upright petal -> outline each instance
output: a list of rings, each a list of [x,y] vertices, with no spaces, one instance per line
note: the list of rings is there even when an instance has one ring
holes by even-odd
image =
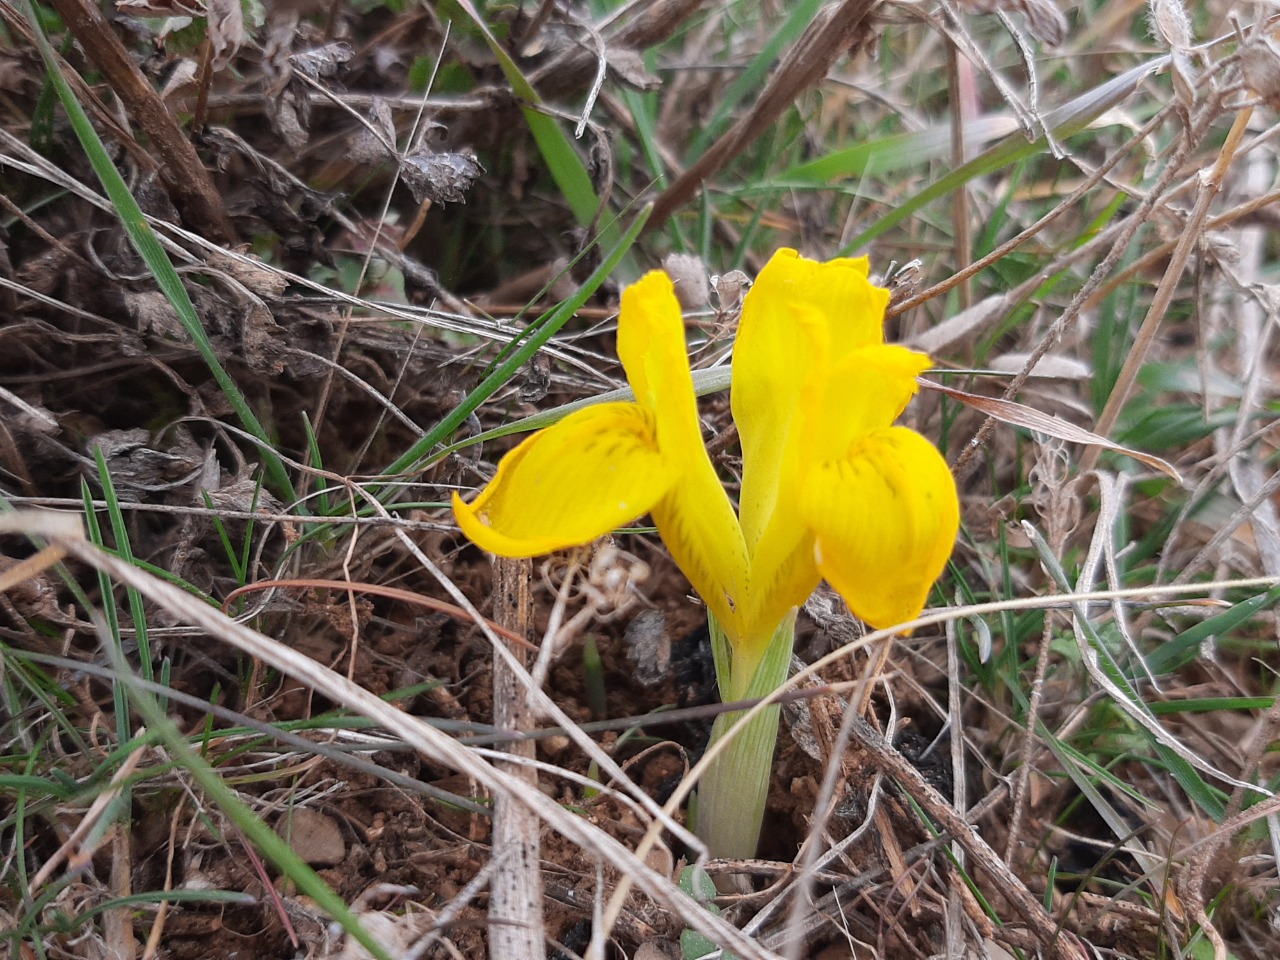
[[[639,404],[654,416],[659,445],[665,454],[675,457],[689,456],[695,450],[704,450],[688,356],[683,318],[671,279],[664,272],[652,271],[625,289],[622,295],[617,341],[618,354]]]
[[[790,454],[783,448],[805,403],[802,392],[807,380],[822,373],[852,350],[881,344],[884,311],[889,293],[869,283],[867,259],[840,259],[821,263],[801,257],[793,250],[779,250],[760,273],[745,301],[734,350],[732,404],[742,441],[744,468],[741,508],[742,526],[749,550],[754,551],[776,509],[789,495],[782,472]]]
[[[785,323],[781,322],[781,305],[757,297],[755,310],[744,314],[735,349],[731,399],[743,449],[743,478],[740,493],[741,523],[750,558],[750,605],[747,612],[748,632],[766,640],[783,613],[806,600],[820,579],[813,557],[812,538],[800,512],[798,493],[805,458],[804,441],[810,431],[807,422],[815,412],[806,405],[806,381],[826,368],[829,354],[827,327],[817,310],[802,303],[792,305]]]
[[[662,458],[680,469],[680,478],[651,510],[660,533],[678,566],[725,626],[726,632],[736,639],[747,585],[747,555],[738,518],[709,457],[703,441],[688,358],[683,320],[671,279],[662,272],[651,272],[623,292],[619,323],[618,352],[640,405],[651,412]]]
[[[588,542],[648,512],[670,490],[681,469],[660,454],[652,415],[634,403],[608,403],[587,407],[526,439],[503,458],[494,478],[470,505],[454,494],[453,514],[464,534],[485,550],[508,557],[528,557]]]
[[[844,597],[855,614],[876,628],[889,627],[920,615],[932,584],[941,573],[952,550],[959,525],[958,497],[947,463],[927,439],[904,427],[892,427],[876,431],[855,442],[845,458],[817,466],[804,480],[800,507],[815,535],[815,559],[822,574]]]

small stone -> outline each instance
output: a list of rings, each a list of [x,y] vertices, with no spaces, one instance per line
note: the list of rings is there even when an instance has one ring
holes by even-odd
[[[306,863],[313,866],[332,866],[342,863],[345,858],[345,845],[340,827],[334,819],[320,812],[306,808],[295,808],[280,817],[275,828],[277,833],[288,842],[293,851]]]
[[[639,946],[633,956],[632,960],[673,960],[680,956],[679,946],[668,940],[655,940],[645,942]]]

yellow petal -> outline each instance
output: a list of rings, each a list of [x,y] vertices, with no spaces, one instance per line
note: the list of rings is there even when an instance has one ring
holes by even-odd
[[[812,463],[839,459],[856,439],[870,432],[888,427],[895,421],[918,390],[917,377],[932,364],[928,356],[898,345],[872,345],[851,351],[831,365],[825,376],[816,372],[805,380],[803,406],[806,414],[803,458]]]
[[[588,542],[646,513],[666,494],[681,471],[679,465],[665,459],[658,450],[652,416],[634,403],[607,403],[581,409],[549,428],[532,435],[503,457],[494,478],[474,501],[467,505],[455,494],[453,502],[454,515],[463,533],[485,550],[508,557],[528,557]]]
[[[803,603],[821,578],[814,555],[814,537],[799,504],[807,470],[814,465],[841,460],[859,439],[889,427],[917,391],[916,376],[929,366],[929,358],[900,346],[877,344],[853,350],[823,375],[822,371],[827,354],[825,331],[801,322],[809,335],[812,372],[806,376],[790,423],[781,422],[782,404],[776,402],[770,415],[775,422],[761,442],[762,449],[749,463],[757,471],[748,483],[749,471],[744,471],[743,502],[759,508],[765,520],[752,550],[752,621],[769,626],[793,606]],[[769,462],[775,479],[771,490],[761,479],[770,475],[760,467]]]
[[[737,646],[745,639],[744,617],[748,583],[748,565],[747,552],[733,506],[703,449],[700,456],[651,510],[662,539],[677,565],[720,622],[726,633]]]
[[[785,514],[767,527],[752,556],[750,603],[743,631],[761,642],[767,641],[773,628],[789,610],[804,603],[822,579],[816,560],[813,532],[803,523],[797,499],[793,497],[787,499]]]
[[[843,595],[853,612],[873,627],[885,628],[919,616],[931,586],[942,571],[952,550],[959,523],[958,500],[954,481],[944,459],[927,439],[904,427],[892,427],[871,433],[856,441],[845,458],[817,466],[804,480],[800,507],[815,535],[815,556],[820,573]]]
[[[625,289],[622,296],[617,341],[618,354],[640,406],[649,411],[655,419],[658,443],[665,455],[675,458],[690,456],[696,450],[704,450],[688,357],[684,323],[671,279],[664,272],[652,271]]]
[[[746,313],[735,343],[731,392],[731,403],[743,453],[743,474],[740,495],[740,517],[744,536],[755,565],[758,546],[768,524],[788,521],[777,512],[793,499],[804,429],[803,390],[807,363],[822,369],[826,366],[826,339],[822,321],[811,308],[796,307],[784,325],[773,317],[756,315],[748,324]]]
[[[790,438],[799,417],[813,417],[812,398],[805,398],[806,383],[815,378],[826,385],[826,372],[851,351],[883,344],[883,317],[889,293],[869,283],[867,258],[834,260],[823,264],[799,256],[794,250],[779,250],[760,273],[745,301],[734,350],[732,394],[733,413],[741,436],[744,466],[741,506],[742,527],[749,549],[754,553],[779,504],[794,495],[789,488],[794,477],[787,474],[797,450]]]
[[[798,304],[816,309],[830,326],[834,345],[841,351],[883,342],[883,321],[890,294],[888,290],[872,285],[868,278],[869,266],[867,258],[842,258],[824,262],[810,260],[789,249],[779,249],[760,272],[744,303],[741,327],[755,321],[755,315],[776,315],[770,323],[779,323],[785,330],[787,314]]]
[[[680,478],[651,510],[657,527],[675,561],[732,637],[740,636],[741,608],[747,587],[747,555],[738,518],[709,457],[703,441],[687,353],[684,323],[671,279],[663,272],[650,272],[623,292],[619,322],[618,353],[638,401],[654,418],[658,446],[665,461],[679,466]]]

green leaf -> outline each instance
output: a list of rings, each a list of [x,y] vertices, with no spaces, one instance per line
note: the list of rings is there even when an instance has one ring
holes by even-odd
[[[948,157],[952,149],[950,127],[936,127],[924,130],[905,132],[863,142],[792,167],[778,176],[775,185],[796,184],[826,184],[871,173],[880,175]],[[984,142],[1011,134],[1018,130],[1016,121],[1008,117],[995,116],[978,118],[965,127],[966,140]]]
[[[541,110],[542,100],[506,50],[494,35],[481,15],[469,0],[453,0],[480,33],[494,55],[515,95],[524,101],[521,110],[553,178],[560,189],[580,225],[588,226],[594,223],[601,205],[586,167],[572,143],[562,130],[558,121]],[[602,233],[607,245],[614,245],[607,233]]]
[[[769,75],[776,67],[785,48],[801,36],[813,20],[824,0],[798,0],[789,5],[787,18],[780,24],[773,24],[764,35],[770,38],[728,88],[711,116],[694,139],[686,155],[695,159],[705,152],[715,138],[737,115],[744,100],[757,98]]]
[[[1240,602],[1224,612],[1203,621],[1176,636],[1151,653],[1146,658],[1148,668],[1154,675],[1167,674],[1179,669],[1197,658],[1201,647],[1209,638],[1228,633],[1280,600],[1280,585],[1262,594]]]

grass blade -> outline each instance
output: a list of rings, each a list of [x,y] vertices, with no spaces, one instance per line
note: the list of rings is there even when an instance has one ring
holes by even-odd
[[[1017,132],[945,176],[893,210],[853,239],[839,254],[845,256],[857,251],[934,200],[947,196],[974,178],[992,173],[1010,164],[1045,150],[1048,141],[1042,136],[1031,142]],[[1159,57],[1134,68],[1047,114],[1044,119],[1045,125],[1057,140],[1063,140],[1087,128],[1090,123],[1131,95],[1146,78],[1166,64],[1168,57]]]
[[[458,6],[481,34],[495,57],[514,94],[524,101],[521,110],[553,178],[563,194],[579,224],[586,226],[593,224],[601,210],[601,205],[586,167],[577,151],[556,120],[541,109],[542,100],[506,50],[493,34],[484,19],[469,0],[454,0]]]
[[[651,208],[647,207],[640,212],[617,244],[575,294],[548,313],[536,332],[521,347],[493,370],[467,397],[464,401],[430,431],[382,472],[388,476],[411,472],[438,458],[431,456],[432,451],[464,423],[469,415],[506,383],[575,313],[601,286],[628,252],[647,221]]]

